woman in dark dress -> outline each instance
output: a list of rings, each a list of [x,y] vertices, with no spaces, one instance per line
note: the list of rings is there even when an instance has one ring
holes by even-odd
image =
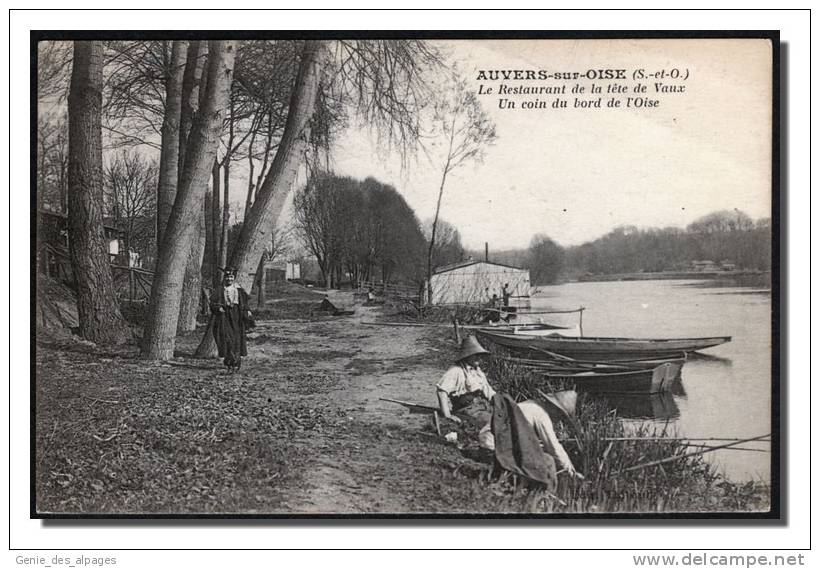
[[[248,301],[249,297],[247,293],[236,281],[236,269],[226,269],[222,286],[215,291],[211,303],[211,310],[215,317],[213,331],[218,350],[219,357],[224,358],[223,363],[230,371],[235,372],[241,367],[241,357],[247,355],[246,340],[246,329],[251,317]]]

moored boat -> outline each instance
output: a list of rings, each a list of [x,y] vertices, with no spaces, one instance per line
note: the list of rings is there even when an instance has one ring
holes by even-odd
[[[608,361],[614,361],[645,358],[669,358],[682,357],[688,353],[720,345],[732,340],[730,336],[698,338],[650,339],[605,337],[569,337],[556,334],[542,335],[515,334],[498,332],[484,328],[476,331],[484,339],[513,350],[537,354],[547,352],[578,359],[586,359]]]
[[[567,327],[549,324],[537,323],[532,324],[506,325],[486,326],[482,326],[476,329],[491,332],[514,334],[537,335],[536,336],[552,334],[559,330],[567,330]]]
[[[604,393],[643,394],[661,393],[670,389],[674,381],[680,374],[682,363],[667,362],[653,367],[645,368],[621,369],[614,371],[597,369],[577,372],[557,370],[545,371],[540,372],[545,378],[553,380],[569,380],[574,382],[576,389]]]

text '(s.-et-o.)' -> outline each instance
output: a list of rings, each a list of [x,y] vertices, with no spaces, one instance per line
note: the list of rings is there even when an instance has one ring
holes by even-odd
[[[630,109],[651,111],[659,108],[670,99],[684,96],[689,90],[690,69],[672,67],[657,69],[640,68],[630,69],[603,68],[578,71],[556,70],[486,69],[478,70],[476,77],[478,95],[496,100],[497,108],[506,110],[567,109]]]

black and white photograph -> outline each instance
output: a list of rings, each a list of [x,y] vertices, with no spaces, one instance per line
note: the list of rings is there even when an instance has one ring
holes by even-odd
[[[380,32],[32,31],[31,217],[37,240],[32,240],[31,517],[471,518],[776,518],[780,515],[779,86],[780,36],[772,32]]]

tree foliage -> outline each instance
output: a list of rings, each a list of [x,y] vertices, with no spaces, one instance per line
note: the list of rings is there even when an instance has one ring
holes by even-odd
[[[738,270],[771,270],[771,245],[772,237],[769,218],[754,221],[743,212],[735,210],[714,212],[700,218],[683,229],[676,227],[639,229],[632,226],[622,226],[593,241],[566,249],[565,273],[570,276],[589,274],[608,274],[691,270],[695,261],[711,261],[715,263],[732,263]]]
[[[322,173],[314,176],[295,194],[294,207],[297,228],[305,246],[315,256],[327,286],[338,286],[349,277],[351,282],[377,280],[392,280],[413,281],[420,272],[420,262],[425,242],[416,217],[412,210],[393,187],[369,178],[363,181]]]
[[[433,250],[432,261],[433,267],[437,267],[461,261],[466,257],[465,249],[462,244],[460,233],[456,227],[444,219],[439,219],[437,226],[436,239],[432,249]],[[432,231],[432,219],[424,225],[424,233],[426,241],[429,247]]]
[[[527,267],[530,271],[530,277],[532,285],[550,284],[556,281],[563,267],[564,259],[564,252],[563,248],[547,236],[543,234],[538,234],[532,238],[528,249],[527,262]]]

